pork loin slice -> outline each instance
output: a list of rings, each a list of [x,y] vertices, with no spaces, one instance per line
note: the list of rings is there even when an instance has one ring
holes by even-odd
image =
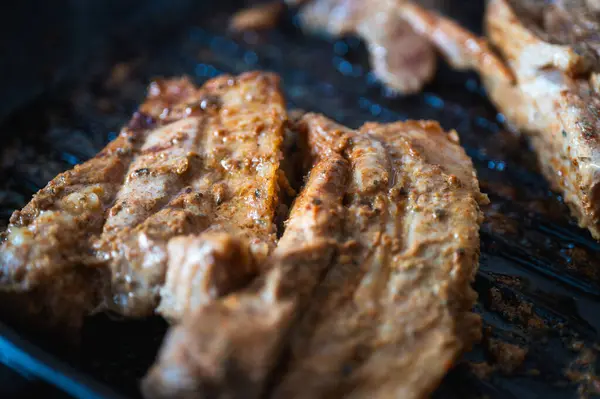
[[[559,1],[535,4],[530,1],[492,0],[488,6],[486,14],[486,27],[489,38],[498,49],[516,77],[516,84],[508,84],[492,79],[484,79],[492,100],[515,127],[528,135],[538,156],[542,171],[555,190],[561,193],[581,227],[588,228],[595,239],[600,239],[600,102],[598,88],[598,30],[591,29],[600,22],[598,15],[585,1]]]
[[[295,203],[284,235],[268,262],[271,270],[246,290],[205,305],[170,332],[156,362],[142,385],[146,398],[189,397],[199,398],[258,397],[264,393],[266,383],[280,381],[273,390],[274,397],[296,398],[367,397],[424,397],[432,391],[460,354],[480,336],[480,320],[471,310],[477,296],[470,285],[477,268],[479,249],[478,231],[482,216],[478,206],[487,200],[479,191],[472,164],[460,146],[455,132],[446,135],[436,122],[410,122],[385,125],[366,124],[359,132],[343,127],[320,115],[306,114],[296,124],[295,130],[305,133],[316,163],[302,192]]]
[[[308,309],[292,329],[289,361],[286,374],[274,390],[274,398],[423,398],[430,394],[461,353],[477,340],[480,334],[480,318],[470,311],[477,297],[470,285],[478,266],[479,244],[479,224],[483,218],[478,205],[488,200],[480,193],[472,163],[458,144],[455,131],[447,135],[435,122],[408,121],[389,124],[366,123],[358,132],[352,132],[347,147],[336,146],[351,165],[353,173],[345,191],[344,242],[334,263],[319,286]],[[324,132],[331,132],[330,122],[322,117],[310,115],[303,120],[321,141]]]
[[[167,270],[169,241],[179,236],[189,236],[188,249],[207,241],[207,237],[196,238],[198,234],[228,233],[243,241],[253,259],[260,263],[274,249],[276,241],[274,218],[278,202],[278,189],[280,152],[286,113],[277,75],[250,71],[237,77],[226,75],[210,80],[200,89],[186,78],[157,81],[150,85],[147,98],[129,124],[118,137],[94,158],[58,176],[39,192],[23,210],[15,212],[0,247],[0,290],[11,293],[25,293],[38,304],[28,308],[49,310],[49,318],[74,317],[73,324],[80,324],[82,315],[105,305],[115,311],[128,316],[144,316],[152,313],[157,306]],[[178,316],[182,308],[169,309],[167,300],[161,308],[163,313]],[[213,279],[206,289],[221,287],[216,291],[224,294],[222,281]],[[240,275],[223,273],[235,280],[234,287],[240,285]],[[58,287],[69,295],[64,295],[51,287]],[[243,272],[244,280],[254,274]]]
[[[150,132],[138,155],[133,161],[109,214],[97,247],[98,257],[107,262],[112,272],[112,310],[127,316],[145,316],[152,313],[158,304],[161,288],[165,281],[169,259],[169,243],[174,237],[199,234],[205,231],[227,233],[247,241],[251,254],[259,262],[269,254],[276,242],[274,218],[278,202],[278,187],[280,152],[286,113],[279,87],[279,78],[274,75],[255,72],[238,76],[222,76],[210,81],[199,89],[190,84],[182,90],[172,86],[178,82],[167,81],[151,89],[150,94],[155,90],[158,98],[152,98],[142,109],[160,110],[166,123]],[[173,91],[186,93],[170,105],[160,102],[160,96]],[[166,308],[167,300],[160,309],[166,314],[171,312]]]

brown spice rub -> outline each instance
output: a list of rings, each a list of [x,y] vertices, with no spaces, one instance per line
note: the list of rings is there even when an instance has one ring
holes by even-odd
[[[142,385],[147,398],[177,397],[259,397],[278,363],[285,372],[271,394],[275,397],[423,397],[431,392],[462,351],[468,348],[480,335],[480,318],[469,311],[477,298],[470,285],[478,262],[478,227],[482,217],[478,204],[488,200],[479,191],[472,165],[457,142],[457,134],[447,134],[434,122],[410,122],[382,125],[371,123],[356,131],[341,126],[320,115],[306,114],[296,124],[295,129],[305,135],[316,163],[299,198],[295,201],[285,233],[268,262],[270,271],[245,290],[206,305],[170,333],[156,363]],[[287,347],[289,355],[279,356]]]
[[[237,77],[226,75],[210,80],[200,89],[186,78],[157,81],[150,85],[147,99],[117,138],[92,159],[58,176],[36,194],[28,205],[13,214],[4,240],[0,245],[0,287],[3,291],[27,294],[32,301],[45,301],[43,308],[56,304],[55,317],[62,320],[65,311],[77,319],[71,323],[78,325],[82,316],[101,305],[104,299],[112,309],[129,316],[145,316],[153,312],[159,300],[168,262],[168,242],[177,236],[200,234],[207,230],[234,234],[246,242],[253,257],[260,261],[270,253],[276,242],[274,219],[277,206],[280,151],[286,114],[277,75],[250,71]],[[83,284],[67,284],[79,280],[78,273],[87,275],[90,268],[110,269],[113,282],[106,281],[104,273],[91,273],[100,277]],[[40,293],[54,293],[53,287],[66,287],[71,296],[84,299],[58,305],[57,298],[69,299],[60,295],[42,299]],[[77,313],[71,309],[76,303],[81,307]]]

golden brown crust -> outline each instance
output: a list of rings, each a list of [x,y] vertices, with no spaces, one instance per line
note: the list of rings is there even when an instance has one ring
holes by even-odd
[[[196,309],[216,299],[227,295],[246,286],[259,272],[259,267],[245,239],[233,236],[229,233],[218,232],[207,232],[197,236],[181,236],[171,239],[167,244],[168,263],[166,276],[164,285],[160,289],[161,302],[156,311],[171,322],[177,322],[193,314]]]
[[[235,77],[226,75],[214,79],[197,89],[184,80],[165,81],[151,86],[149,100],[142,107],[145,112],[160,113],[161,127],[150,132],[138,155],[132,163],[105,224],[101,238],[97,245],[99,257],[107,259],[113,273],[113,310],[129,316],[144,316],[150,314],[158,303],[160,288],[164,282],[168,259],[167,246],[170,239],[181,235],[198,234],[205,230],[226,232],[244,238],[249,244],[251,253],[260,261],[275,247],[274,215],[278,204],[278,184],[280,149],[286,117],[283,99],[279,91],[279,78],[274,75],[252,72]]]
[[[209,228],[213,232],[228,232],[247,242],[253,257],[263,260],[276,244],[274,218],[278,201],[279,158],[286,113],[277,75],[258,72],[249,72],[236,77],[225,75],[209,81],[199,89],[187,78],[157,81],[150,85],[147,99],[118,137],[94,158],[56,177],[21,210],[14,213],[4,241],[0,248],[0,284],[4,291],[29,293],[32,300],[39,301],[41,293],[55,292],[50,287],[61,286],[60,280],[77,280],[76,274],[85,267],[103,268],[108,266],[112,273],[112,285],[105,281],[91,281],[87,284],[68,288],[74,296],[77,289],[94,303],[81,304],[80,317],[100,305],[98,297],[104,296],[116,311],[129,315],[142,316],[151,313],[157,304],[168,261],[167,246],[170,239],[180,235],[198,234]],[[57,307],[56,317],[65,312]],[[57,303],[51,297],[47,303]]]
[[[260,396],[267,378],[275,366],[288,330],[296,315],[307,303],[322,274],[330,265],[338,242],[341,213],[341,198],[339,194],[344,184],[348,166],[345,161],[334,155],[318,162],[311,172],[306,186],[294,203],[286,230],[269,262],[269,271],[247,289],[201,307],[197,311],[169,333],[154,365],[143,382],[142,391],[147,398],[219,397],[236,397],[255,398]]]
[[[435,122],[408,122],[385,125],[368,123],[357,132],[346,131],[351,137],[340,149],[352,166],[352,179],[345,191],[346,209],[344,226],[345,242],[336,261],[319,287],[309,309],[291,335],[291,359],[287,373],[275,391],[275,397],[317,398],[322,397],[425,398],[435,387],[463,350],[479,338],[480,318],[470,311],[477,298],[470,285],[478,264],[479,244],[478,228],[482,218],[478,204],[488,200],[480,193],[471,162],[460,147]],[[309,114],[305,120],[318,142],[331,123],[325,118]]]

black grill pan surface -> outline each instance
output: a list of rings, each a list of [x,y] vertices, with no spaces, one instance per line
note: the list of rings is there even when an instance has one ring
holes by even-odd
[[[12,211],[23,206],[31,196],[57,174],[93,156],[114,137],[144,98],[146,87],[153,78],[187,75],[199,83],[219,74],[261,69],[280,73],[289,107],[319,112],[354,128],[369,120],[386,122],[409,119],[437,119],[445,129],[457,129],[462,143],[475,164],[483,191],[489,195],[492,204],[485,208],[486,219],[482,227],[481,265],[474,285],[480,296],[476,310],[484,319],[484,340],[451,371],[434,396],[438,398],[561,398],[594,397],[600,386],[595,374],[600,323],[600,245],[574,223],[561,197],[551,191],[537,169],[535,155],[525,142],[503,128],[503,118],[487,100],[476,74],[455,72],[442,64],[434,81],[421,94],[399,98],[377,82],[369,70],[364,45],[355,38],[336,39],[302,34],[291,11],[277,30],[261,33],[232,34],[226,30],[228,17],[243,3],[224,0],[200,3],[177,18],[177,23],[155,22],[161,27],[152,33],[153,22],[145,25],[144,35],[124,34],[98,54],[89,56],[88,67],[72,73],[23,106],[11,110],[0,124],[0,228],[4,228]],[[137,385],[154,358],[167,326],[159,318],[137,321],[114,320],[102,314],[86,321],[81,344],[76,350],[55,344],[38,332],[11,326],[10,315],[2,316],[7,325],[0,328],[0,361],[22,374],[47,381],[66,394],[76,397],[139,397]],[[449,2],[445,11],[471,29],[479,32],[484,2]],[[509,354],[526,353],[524,361],[512,367]]]

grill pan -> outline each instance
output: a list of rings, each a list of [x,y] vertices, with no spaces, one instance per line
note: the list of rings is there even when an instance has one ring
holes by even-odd
[[[537,169],[535,157],[526,142],[503,128],[503,119],[486,98],[477,76],[471,73],[459,73],[442,64],[435,79],[420,95],[397,97],[380,85],[369,71],[366,51],[360,40],[309,36],[301,33],[291,12],[277,30],[261,33],[232,34],[226,30],[228,17],[243,3],[224,0],[217,2],[173,2],[169,13],[159,12],[161,0],[145,2],[156,7],[135,24],[122,17],[120,32],[98,31],[97,51],[86,52],[78,46],[59,66],[55,77],[35,87],[23,87],[24,96],[3,107],[0,129],[0,228],[4,228],[12,211],[21,207],[56,174],[95,155],[117,133],[143,99],[150,79],[186,74],[199,83],[221,73],[237,73],[258,68],[280,73],[289,107],[319,112],[354,128],[369,120],[385,122],[408,119],[437,119],[445,129],[456,129],[468,154],[473,158],[483,190],[489,195],[492,204],[485,208],[486,219],[482,227],[481,265],[474,285],[480,297],[476,309],[484,321],[484,338],[443,381],[434,398],[564,398],[593,397],[600,389],[595,373],[600,323],[600,245],[574,223],[561,197],[551,191]],[[78,348],[67,348],[13,322],[10,314],[3,314],[0,329],[0,362],[30,379],[46,381],[67,397],[138,398],[138,383],[153,360],[168,325],[158,318],[135,321],[114,320],[104,314],[88,318]],[[480,32],[484,1],[448,2],[447,13],[474,31]],[[512,345],[527,351],[523,362],[511,367]],[[74,64],[75,57],[85,58],[85,63]]]

